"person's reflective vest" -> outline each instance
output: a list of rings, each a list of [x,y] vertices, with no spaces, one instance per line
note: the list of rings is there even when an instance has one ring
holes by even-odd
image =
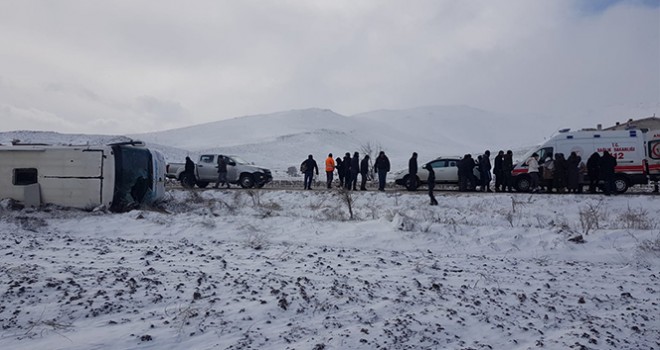
[[[326,172],[330,172],[334,171],[335,167],[335,162],[333,158],[332,157],[328,157],[325,162],[325,164]]]

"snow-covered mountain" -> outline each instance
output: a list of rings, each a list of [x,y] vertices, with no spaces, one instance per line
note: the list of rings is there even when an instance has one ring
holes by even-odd
[[[433,106],[402,110],[389,110],[375,111],[347,117],[326,109],[305,109],[242,117],[158,132],[120,136],[59,134],[51,132],[20,131],[0,133],[0,143],[7,144],[13,139],[29,142],[60,144],[106,144],[111,142],[124,141],[128,138],[144,140],[153,148],[162,151],[170,162],[181,161],[187,155],[195,156],[201,153],[214,152],[239,155],[248,160],[280,171],[298,164],[311,153],[320,161],[330,152],[336,157],[348,152],[360,152],[362,156],[369,147],[373,153],[383,149],[390,158],[394,168],[405,167],[412,152],[419,152],[420,163],[442,155],[461,155],[467,153],[480,153],[487,149],[519,149],[540,142],[554,130],[550,123],[544,123],[542,118],[504,115],[465,106]]]
[[[129,135],[147,142],[188,150],[194,153],[215,152],[238,154],[249,160],[277,169],[282,169],[298,163],[312,153],[317,159],[322,159],[331,151],[336,157],[350,151],[363,153],[366,144],[376,151],[384,149],[396,167],[405,165],[412,152],[418,152],[422,161],[442,155],[458,155],[481,152],[487,149],[516,149],[537,143],[554,131],[550,124],[541,122],[538,117],[524,118],[499,114],[464,106],[433,106],[402,110],[387,110],[370,112],[351,116],[344,116],[326,109],[306,109],[242,117],[160,132]]]

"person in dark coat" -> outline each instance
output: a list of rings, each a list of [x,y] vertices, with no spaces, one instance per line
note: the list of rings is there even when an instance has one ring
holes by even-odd
[[[185,161],[184,174],[182,180],[182,185],[186,187],[193,187],[195,182],[195,165],[193,161],[187,156]]]
[[[339,187],[343,187],[344,185],[344,180],[345,176],[344,171],[343,162],[341,157],[337,157],[335,161],[336,163],[335,168],[336,168],[339,179]]]
[[[495,191],[498,192],[504,191],[505,186],[503,170],[504,151],[500,150],[497,155],[494,159],[494,164],[493,171],[495,175]]]
[[[553,174],[553,184],[558,193],[563,193],[565,189],[566,185],[567,175],[567,165],[566,160],[563,153],[556,153],[555,156]]]
[[[481,184],[481,191],[486,192],[493,192],[490,188],[490,183],[492,179],[491,171],[492,167],[490,160],[490,151],[486,150],[482,156],[479,162],[479,168]]]
[[[503,191],[511,192],[513,187],[512,175],[511,174],[513,170],[513,153],[511,150],[507,150],[506,154],[503,157],[502,167],[503,181],[502,185],[503,187]]]
[[[430,205],[435,206],[433,205],[438,205],[438,203],[434,195],[435,179],[435,173],[431,163],[427,163],[425,166],[429,173],[427,183],[428,181],[428,192],[430,199]]]
[[[217,173],[218,171],[218,178],[214,187],[214,188],[218,188],[220,184],[226,185],[226,188],[230,188],[230,184],[227,181],[227,162],[224,156],[220,155],[218,155],[217,162],[218,168]]]
[[[347,190],[352,188],[351,173],[351,165],[352,161],[351,160],[350,153],[346,152],[342,162],[343,167],[344,171],[344,186]]]
[[[352,190],[357,190],[357,181],[358,175],[360,172],[360,165],[359,152],[354,152],[353,156],[351,160],[351,174]]]
[[[581,159],[580,155],[579,157],[576,152],[571,152],[566,162],[567,168],[567,187],[569,192],[576,193],[578,192],[579,180],[579,173],[580,169],[579,168]]]
[[[466,162],[467,158],[467,153],[458,163],[457,165],[458,171],[459,191],[462,192],[467,191],[468,185],[468,178],[466,170],[467,166]]]
[[[313,158],[313,155],[309,154],[307,161],[306,159],[301,166],[304,171],[304,189],[311,190],[312,180],[313,180],[314,172],[318,176],[319,173],[317,163]]]
[[[412,156],[409,161],[408,168],[408,189],[413,191],[417,189],[418,184],[417,183],[417,174],[418,170],[417,157],[417,153],[413,152]]]
[[[467,153],[459,163],[459,191],[471,191],[476,190],[476,178],[474,174],[474,169],[476,165],[471,155]]]
[[[379,155],[376,159],[374,166],[374,172],[378,173],[379,186],[378,191],[384,191],[386,182],[386,176],[390,169],[390,163],[388,158],[385,154],[384,151],[380,151]]]
[[[482,183],[482,174],[481,167],[482,159],[482,155],[478,155],[477,158],[476,163],[477,171],[479,172],[480,176],[479,186],[481,186],[480,188],[480,192],[483,188]]]
[[[600,156],[598,152],[594,152],[589,158],[587,162],[587,175],[589,179],[589,193],[595,193],[598,186],[600,169],[599,165],[600,163]]]
[[[369,155],[365,155],[360,163],[360,167],[361,183],[360,190],[365,191],[366,189],[366,184],[369,174]]]
[[[608,151],[604,151],[602,157],[600,158],[599,165],[600,172],[599,173],[599,178],[604,181],[604,189],[605,195],[616,194],[615,182],[614,174],[615,176],[615,168],[617,164],[616,160]]]
[[[466,163],[466,176],[467,174],[469,184],[468,185],[468,190],[475,191],[477,190],[477,179],[474,173],[475,167],[477,167],[477,164],[471,154],[467,155],[468,160]]]

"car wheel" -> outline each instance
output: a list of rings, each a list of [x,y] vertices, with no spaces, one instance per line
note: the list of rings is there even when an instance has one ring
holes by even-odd
[[[531,187],[531,182],[529,177],[527,176],[519,176],[515,183],[515,187],[518,192],[526,192],[530,191]]]
[[[243,175],[242,174],[239,180],[239,183],[242,188],[252,188],[254,185],[254,181],[252,175],[246,174]]]
[[[629,186],[627,181],[625,177],[620,175],[615,177],[614,184],[616,193],[625,193],[627,190]]]
[[[405,181],[405,185],[407,190],[410,191],[416,191],[420,184],[420,180],[419,177],[415,176],[416,183],[414,183],[410,180],[412,179],[409,175],[404,179]]]

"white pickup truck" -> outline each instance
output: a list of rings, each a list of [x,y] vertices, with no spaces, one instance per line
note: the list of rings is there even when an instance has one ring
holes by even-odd
[[[250,188],[255,187],[260,188],[272,180],[272,175],[270,170],[266,168],[250,164],[239,157],[232,155],[210,154],[203,154],[199,159],[195,166],[195,179],[187,179],[187,175],[185,172],[185,163],[168,163],[166,169],[167,178],[172,178],[180,181],[182,185],[194,184],[201,188],[205,188],[211,183],[215,183],[218,177],[218,167],[217,163],[218,157],[224,157],[227,164],[227,181],[232,184],[237,184],[244,188]]]

